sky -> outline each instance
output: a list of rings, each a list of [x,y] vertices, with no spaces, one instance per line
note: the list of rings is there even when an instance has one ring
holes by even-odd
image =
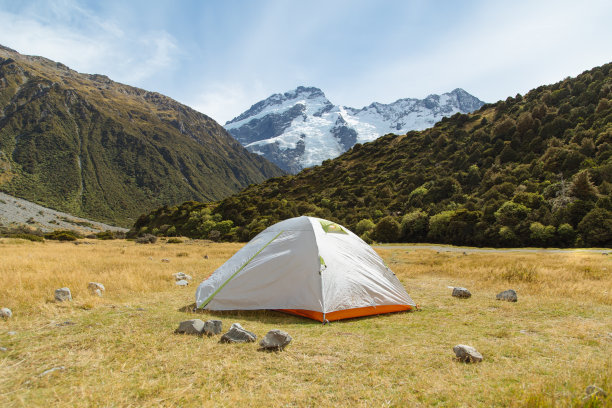
[[[80,72],[104,74],[116,81],[165,94],[209,116],[223,124],[272,94],[286,92],[301,85],[320,87],[333,104],[360,108],[373,102],[390,103],[401,98],[420,98],[461,88],[487,102],[492,102],[576,75],[586,70],[612,61],[612,0],[554,1],[520,0],[507,1],[473,0],[456,1],[427,0],[222,0],[106,0],[102,1],[50,0],[0,0],[0,43],[23,54],[43,56],[62,63]]]

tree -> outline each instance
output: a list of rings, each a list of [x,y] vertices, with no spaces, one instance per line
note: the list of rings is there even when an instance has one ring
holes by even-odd
[[[386,216],[379,221],[375,228],[375,239],[381,242],[397,242],[400,236],[400,224],[391,216]]]
[[[593,201],[597,199],[597,189],[591,181],[589,175],[588,170],[582,170],[574,175],[570,189],[570,194],[575,197],[582,200],[589,201]]]
[[[411,242],[420,242],[424,240],[427,234],[429,218],[427,214],[421,210],[417,210],[405,215],[402,219],[401,226],[401,235],[404,241]]]
[[[427,237],[433,241],[438,242],[445,242],[446,238],[448,234],[448,226],[451,218],[455,212],[453,211],[443,211],[429,218],[429,231]]]
[[[530,211],[526,206],[510,201],[506,201],[495,213],[495,217],[500,224],[511,227],[516,226],[520,222],[526,219]]]
[[[608,247],[612,246],[612,212],[602,208],[595,208],[585,215],[578,225],[578,230],[580,233],[584,242],[588,245],[593,246],[597,246]]]
[[[370,219],[361,219],[357,224],[355,228],[355,233],[361,237],[364,233],[369,232],[375,228],[376,224]]]

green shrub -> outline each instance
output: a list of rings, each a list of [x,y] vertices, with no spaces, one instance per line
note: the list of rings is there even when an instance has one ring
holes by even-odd
[[[377,223],[374,231],[376,240],[382,242],[398,242],[400,235],[400,224],[391,216],[386,216]]]
[[[80,236],[77,232],[69,230],[58,230],[51,232],[44,235],[46,239],[62,241],[74,241],[81,237]]]
[[[364,233],[372,231],[376,225],[371,219],[361,219],[357,224],[355,228],[355,233],[361,237]]]
[[[169,244],[179,244],[184,242],[181,239],[177,238],[169,238],[166,242]]]
[[[142,236],[137,238],[135,242],[141,244],[147,244],[152,243],[150,244],[157,242],[157,237],[154,235],[150,234],[146,234]]]

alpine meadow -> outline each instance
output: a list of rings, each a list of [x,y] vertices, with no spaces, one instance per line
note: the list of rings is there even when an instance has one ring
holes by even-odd
[[[465,1],[373,0],[248,1],[0,0],[0,408],[61,407],[265,407],[612,408],[612,41],[612,2],[607,0]]]

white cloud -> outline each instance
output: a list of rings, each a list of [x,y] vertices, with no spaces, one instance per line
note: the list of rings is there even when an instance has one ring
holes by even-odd
[[[101,19],[73,2],[64,1],[59,3],[50,3],[48,8],[31,7],[18,15],[10,12],[0,11],[0,43],[14,49],[23,54],[43,56],[62,63],[80,72],[105,74],[115,80],[135,85],[172,66],[172,60],[179,52],[175,39],[165,31],[152,31],[133,33],[127,33],[113,21]]]

